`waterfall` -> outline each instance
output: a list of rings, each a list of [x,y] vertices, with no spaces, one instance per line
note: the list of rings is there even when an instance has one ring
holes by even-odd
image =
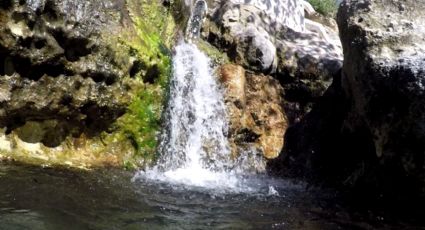
[[[227,130],[227,125],[226,110],[222,94],[217,83],[208,57],[204,54],[193,44],[181,42],[175,49],[175,54],[173,60],[173,74],[170,87],[170,98],[165,117],[166,124],[164,134],[161,141],[160,151],[162,155],[160,162],[161,167],[168,169],[175,169],[180,168],[197,170],[202,169],[206,169],[214,171],[225,171],[230,160],[230,152],[226,136]]]
[[[194,44],[182,42],[175,47],[175,54],[173,58],[173,73],[170,85],[169,101],[165,115],[165,124],[159,149],[161,156],[156,167],[152,170],[148,170],[145,176],[157,180],[210,188],[224,187],[233,189],[238,187],[238,180],[231,170],[233,163],[227,138],[227,116],[222,92],[218,84],[209,58],[197,48]]]
[[[232,159],[229,144],[227,139],[228,123],[223,95],[216,78],[210,59],[192,43],[198,38],[202,18],[206,8],[206,3],[202,0],[198,0],[188,23],[186,38],[187,42],[181,42],[174,48],[173,65],[173,72],[170,84],[169,100],[164,117],[165,122],[160,141],[159,151],[160,157],[155,167],[141,172],[135,176],[136,179],[166,182],[170,184],[179,184],[212,189],[219,189],[223,191],[251,191],[250,187],[243,184],[242,175],[233,169],[237,161]]]
[[[235,190],[247,189],[240,186],[240,182],[236,173],[231,170],[233,163],[226,134],[228,129],[227,124],[226,110],[222,93],[214,75],[209,58],[197,48],[194,44],[182,42],[175,47],[175,54],[173,58],[173,73],[170,85],[169,101],[165,115],[165,124],[159,149],[161,156],[154,168],[140,173],[140,178],[212,189],[221,188]]]

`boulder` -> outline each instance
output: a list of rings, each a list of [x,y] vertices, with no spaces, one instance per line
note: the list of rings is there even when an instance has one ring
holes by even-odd
[[[347,0],[342,3],[338,13],[338,22],[344,53],[344,61],[342,73],[339,77],[335,77],[333,83],[308,114],[303,117],[298,124],[289,128],[285,137],[285,149],[279,158],[269,164],[269,169],[290,176],[306,177],[315,182],[322,182],[351,189],[357,195],[375,199],[385,199],[393,204],[425,198],[425,115],[425,60],[424,55],[425,17],[422,13],[425,9],[425,5],[419,1]]]
[[[386,181],[393,189],[409,182],[411,191],[425,191],[425,54],[425,17],[423,13],[425,9],[425,4],[421,1],[408,0],[404,1],[365,0],[361,1],[347,1],[342,3],[338,15],[338,20],[344,52],[344,63],[342,84],[351,105],[346,121],[346,126],[353,131],[364,130],[372,144],[370,151],[375,156],[371,157],[377,161],[376,169],[386,176],[378,177],[381,182]],[[385,177],[392,177],[390,183]]]
[[[211,7],[204,25],[202,35],[206,40],[228,55],[231,60],[247,69],[257,73],[261,73],[275,77],[282,84],[286,92],[287,110],[291,123],[299,120],[311,107],[315,100],[322,95],[332,82],[332,78],[338,73],[342,66],[342,51],[337,31],[332,28],[304,18],[303,2],[298,0],[278,1],[220,1]],[[272,12],[276,4],[277,12]]]

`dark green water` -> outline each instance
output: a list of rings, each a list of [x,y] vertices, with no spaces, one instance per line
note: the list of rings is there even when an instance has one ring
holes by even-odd
[[[413,224],[409,225],[366,212],[366,214],[347,209],[337,203],[333,194],[315,189],[306,189],[305,185],[263,177],[258,177],[252,181],[262,187],[262,182],[273,183],[280,196],[269,195],[265,186],[263,192],[235,194],[228,194],[215,191],[166,184],[140,180],[132,182],[133,173],[111,169],[91,172],[51,169],[12,164],[0,163],[0,229],[144,229],[425,229]]]

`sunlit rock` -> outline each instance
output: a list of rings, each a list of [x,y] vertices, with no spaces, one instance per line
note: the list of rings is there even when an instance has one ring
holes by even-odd
[[[260,16],[269,26],[273,26],[273,24],[278,24],[275,26],[281,26],[290,28],[295,31],[301,32],[305,30],[304,19],[304,6],[302,0],[238,0],[230,0],[231,3],[245,5],[254,7],[261,12]]]
[[[331,83],[333,78],[339,74],[342,67],[342,50],[338,34],[333,19],[326,19],[321,20],[314,18],[308,19],[304,17],[304,9],[305,3],[301,1],[223,1],[212,5],[203,28],[202,36],[209,42],[228,55],[231,60],[249,70],[272,76],[280,81],[285,90],[285,96],[288,118],[292,124],[298,121],[312,108],[315,101],[322,96]],[[268,13],[276,4],[281,6],[276,13]]]
[[[283,89],[277,81],[270,76],[258,75],[248,73],[240,66],[227,64],[221,67],[221,81],[225,87],[225,99],[230,121],[230,138],[234,155],[245,154],[249,150],[254,148],[267,159],[271,159],[277,157],[281,151],[284,143],[284,135],[288,125],[288,121],[284,110],[282,101]]]
[[[169,23],[168,11],[158,3],[148,4],[133,0],[121,1],[40,0],[8,1],[0,3],[0,127],[5,129],[1,134],[5,140],[19,145],[13,144],[0,153],[0,158],[5,157],[30,162],[33,156],[44,155],[49,157],[36,157],[44,164],[51,164],[94,165],[123,165],[128,161],[134,166],[142,162],[133,154],[137,151],[153,152],[155,135],[159,128],[159,123],[163,92],[168,72],[169,60],[165,45],[167,38],[166,33]],[[74,141],[82,138],[93,144],[80,149],[81,157],[77,153],[69,154],[75,150]],[[24,153],[34,153],[26,148],[31,145],[41,146],[36,155]],[[149,115],[139,112],[147,107],[153,111]],[[144,133],[140,131],[140,126],[152,128]],[[161,35],[165,35],[163,40],[153,39]],[[143,146],[141,139],[151,141]],[[112,155],[112,161],[98,159],[105,159]],[[149,15],[149,21],[140,20]],[[138,122],[131,122],[137,119],[143,120]],[[55,153],[59,157],[51,157]]]

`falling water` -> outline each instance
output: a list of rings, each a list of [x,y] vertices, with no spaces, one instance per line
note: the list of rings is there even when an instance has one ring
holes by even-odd
[[[162,141],[161,146],[163,157],[161,161],[162,166],[167,169],[185,168],[200,169],[206,169],[214,171],[222,171],[226,169],[226,164],[230,161],[229,157],[230,153],[226,136],[227,126],[226,110],[222,93],[219,88],[210,65],[210,61],[208,57],[196,48],[194,44],[186,43],[182,43],[175,48],[176,53],[173,60],[173,67],[174,71],[173,78],[171,82],[170,99],[166,116],[167,125],[165,134]]]
[[[170,86],[170,97],[165,116],[166,121],[159,149],[161,156],[156,167],[139,174],[140,178],[206,188],[223,188],[227,190],[241,190],[237,176],[230,170],[231,166],[230,152],[226,136],[227,126],[226,111],[222,93],[216,81],[209,58],[204,54],[193,44],[181,42],[175,49],[175,54],[173,58],[173,74]]]
[[[173,58],[173,74],[170,86],[170,98],[165,117],[166,122],[161,140],[159,151],[161,155],[157,166],[152,169],[139,173],[141,177],[169,183],[181,184],[212,189],[221,189],[235,191],[247,191],[251,189],[241,184],[240,176],[232,170],[233,164],[226,134],[228,129],[226,111],[222,92],[216,80],[209,58],[197,48],[194,44],[182,42],[175,48],[175,54]]]
[[[186,30],[186,38],[189,42],[194,41],[195,41],[199,38],[203,20],[207,11],[207,3],[203,0],[199,0],[195,2],[195,3],[192,10],[191,16],[190,16]]]
[[[165,115],[165,123],[159,150],[161,156],[157,164],[154,168],[139,173],[135,178],[149,179],[171,183],[181,184],[206,188],[221,188],[234,191],[250,191],[249,187],[242,184],[241,175],[234,170],[235,162],[232,158],[227,137],[227,122],[226,109],[222,92],[216,79],[210,59],[203,53],[192,42],[197,39],[203,15],[206,9],[206,3],[202,0],[198,0],[188,23],[186,38],[187,42],[182,42],[174,48],[175,52],[173,59],[173,73],[170,85],[169,101]]]
[[[231,168],[233,163],[226,135],[227,131],[227,123],[226,110],[222,93],[214,75],[209,58],[199,50],[194,44],[181,42],[175,49],[175,54],[173,58],[173,74],[170,87],[170,98],[165,117],[166,122],[159,150],[162,155],[156,167],[152,170],[149,170],[144,174],[157,180],[164,180],[168,182],[204,187],[218,187],[235,188],[239,182]]]

